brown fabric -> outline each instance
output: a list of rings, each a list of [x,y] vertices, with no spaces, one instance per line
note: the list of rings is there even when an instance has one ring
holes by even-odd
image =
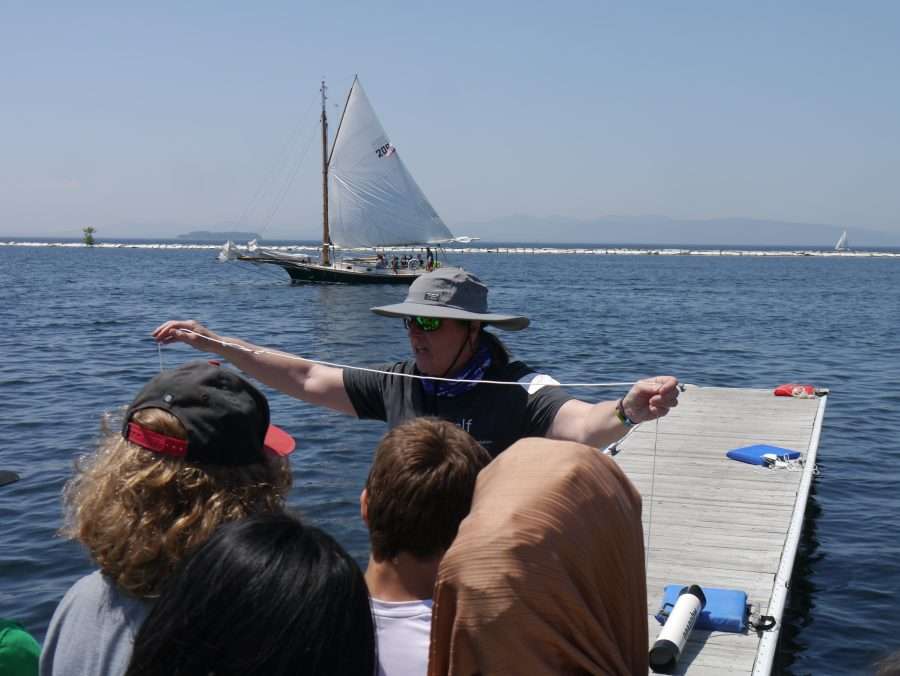
[[[457,537],[442,561],[435,590],[428,676],[598,674],[627,675],[648,673],[648,637],[646,588],[640,495],[613,460],[584,445],[540,439],[523,439],[509,448],[479,474],[470,515],[462,523]]]

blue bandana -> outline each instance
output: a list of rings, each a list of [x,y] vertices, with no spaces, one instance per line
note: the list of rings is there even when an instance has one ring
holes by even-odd
[[[491,358],[490,351],[487,345],[483,344],[464,367],[450,377],[462,380],[481,380],[491,364]],[[429,380],[421,380],[425,394],[441,397],[455,397],[471,390],[480,383],[474,382],[453,382]]]

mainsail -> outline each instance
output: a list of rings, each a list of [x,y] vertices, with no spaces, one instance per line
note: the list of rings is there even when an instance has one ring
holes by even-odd
[[[845,251],[848,249],[847,240],[847,230],[843,231],[843,232],[835,246],[835,251]]]
[[[330,238],[333,244],[345,247],[367,247],[435,243],[453,240],[453,235],[434,209],[406,168],[387,136],[359,82],[356,78],[352,86],[333,146],[328,166]]]

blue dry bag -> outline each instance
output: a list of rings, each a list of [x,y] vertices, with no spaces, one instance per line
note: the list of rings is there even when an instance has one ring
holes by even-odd
[[[742,633],[746,631],[748,617],[747,596],[745,592],[736,590],[712,588],[703,586],[702,590],[707,602],[700,613],[694,628],[728,632]],[[664,591],[663,604],[656,616],[657,621],[664,624],[680,593],[685,585],[676,584],[665,586]]]

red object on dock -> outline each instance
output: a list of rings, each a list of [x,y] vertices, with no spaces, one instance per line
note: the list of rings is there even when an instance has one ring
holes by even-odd
[[[791,383],[780,385],[774,389],[774,396],[787,396],[801,398],[812,398],[828,394],[829,390],[824,388],[817,388],[812,385],[806,384],[799,384]]]

